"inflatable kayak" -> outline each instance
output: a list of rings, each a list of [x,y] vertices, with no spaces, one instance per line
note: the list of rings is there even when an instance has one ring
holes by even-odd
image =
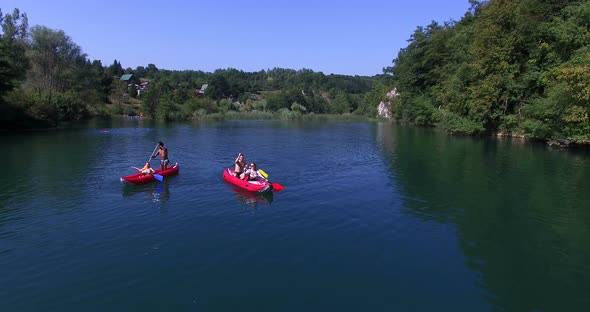
[[[134,184],[145,184],[150,183],[156,181],[156,179],[152,173],[148,175],[141,173],[137,173],[131,175],[125,176],[120,178],[121,183],[122,182]],[[172,167],[168,167],[167,169],[163,171],[159,169],[155,170],[155,174],[158,174],[164,177],[173,175],[178,174],[179,170],[179,166],[176,162]]]
[[[271,191],[273,188],[272,184],[266,180],[246,181],[238,178],[233,175],[234,171],[229,168],[223,171],[223,179],[229,183],[247,191],[254,192],[263,193],[261,192]]]

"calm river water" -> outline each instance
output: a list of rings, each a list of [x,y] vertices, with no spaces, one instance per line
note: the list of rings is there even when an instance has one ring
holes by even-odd
[[[75,129],[2,135],[4,169],[0,178],[0,311],[456,311],[582,311],[590,307],[590,153],[581,151],[552,150],[542,145],[511,140],[453,137],[433,130],[404,127],[387,123],[244,121],[162,125],[131,120],[92,123]],[[238,191],[223,181],[222,170],[232,165],[238,151],[267,172],[271,181],[281,183],[286,189],[264,198]],[[146,186],[123,186],[118,179],[146,161],[158,140],[168,145],[171,161],[180,163],[180,174]]]

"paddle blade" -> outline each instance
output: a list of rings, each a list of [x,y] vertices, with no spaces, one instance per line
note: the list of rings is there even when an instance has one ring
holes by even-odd
[[[162,175],[158,174],[154,174],[153,176],[155,176],[153,177],[159,181],[163,181],[164,177]]]
[[[258,173],[264,177],[266,179],[268,179],[268,174],[264,171],[262,169],[258,169]]]
[[[280,191],[284,190],[284,188],[281,184],[277,183],[272,183],[273,189],[273,190],[277,192]]]

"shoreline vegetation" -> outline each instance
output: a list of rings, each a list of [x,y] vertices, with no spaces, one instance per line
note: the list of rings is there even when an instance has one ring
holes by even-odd
[[[419,26],[410,37],[407,47],[401,49],[392,63],[381,75],[367,76],[328,75],[308,69],[297,70],[278,68],[249,72],[231,68],[207,72],[195,70],[176,71],[157,68],[155,64],[126,69],[117,60],[105,67],[99,60],[92,60],[62,31],[40,26],[29,27],[27,15],[16,9],[10,14],[0,13],[0,128],[7,131],[57,127],[63,124],[97,117],[136,116],[165,121],[242,119],[269,119],[292,120],[336,116],[340,119],[388,119],[406,124],[439,128],[453,135],[508,137],[530,141],[542,141],[555,147],[590,146],[590,2],[574,0],[559,1],[543,0],[470,0],[471,7],[460,20]],[[387,108],[387,118],[379,117],[382,107]]]
[[[452,21],[441,24],[434,22],[424,27],[418,27],[411,36],[407,46],[400,51],[393,64],[384,71],[393,77],[393,84],[400,94],[389,101],[393,117],[419,125],[439,127],[450,133],[457,134],[524,138],[528,141],[543,141],[552,146],[590,146],[590,2],[574,0],[559,1],[543,0],[494,0],[484,1],[470,0],[471,7],[459,21]]]

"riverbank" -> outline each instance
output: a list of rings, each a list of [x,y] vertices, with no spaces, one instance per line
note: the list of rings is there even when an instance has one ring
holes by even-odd
[[[541,142],[551,147],[566,148],[582,148],[586,149],[590,148],[590,141],[583,139],[541,139],[529,137],[523,134],[508,134],[499,132],[491,135],[501,139],[506,138],[517,140],[521,140],[527,142]]]
[[[196,115],[191,118],[186,119],[162,121],[163,122],[209,121],[240,120],[290,120],[295,121],[299,120],[304,121],[343,121],[358,122],[379,121],[395,123],[410,127],[416,127],[421,128],[425,127],[410,123],[397,120],[381,118],[373,118],[363,115],[348,113],[350,114],[303,114],[291,111],[268,112],[260,111],[243,112],[229,111],[224,113],[219,113]],[[29,118],[27,120],[26,115],[21,114],[22,120],[6,120],[7,117],[16,116],[14,112],[7,113],[5,109],[0,115],[5,119],[1,120],[0,132],[12,132],[59,129],[67,129],[79,123],[83,123],[95,120],[127,119],[144,120],[157,120],[152,118],[127,115],[107,114],[109,105],[105,104],[100,107],[95,108],[95,111],[100,113],[82,120],[71,122],[62,122],[54,124],[47,121]],[[521,134],[515,134],[498,132],[485,135],[473,135],[449,132],[439,127],[432,126],[452,136],[467,137],[493,137],[499,139],[505,139],[518,140],[531,143],[541,143],[551,147],[569,149],[580,149],[590,149],[590,141],[586,140],[566,139],[541,139],[535,138]]]
[[[89,122],[93,120],[111,120],[120,119],[157,121],[166,123],[198,121],[213,121],[236,120],[290,120],[295,121],[299,120],[306,121],[349,121],[358,122],[373,121],[376,119],[365,116],[356,114],[285,114],[259,111],[247,112],[238,112],[232,111],[225,113],[218,113],[199,115],[186,119],[170,120],[164,121],[148,117],[140,117],[136,115],[96,115],[80,120],[67,122],[63,121],[56,124],[41,120],[31,118],[24,115],[21,120],[2,120],[1,132],[13,132],[43,130],[49,130],[53,129],[57,130],[67,128],[77,124]]]
[[[475,137],[502,139],[516,140],[528,143],[540,143],[553,148],[574,149],[590,149],[590,140],[573,138],[561,139],[548,139],[538,138],[521,133],[512,133],[498,132],[474,134],[469,134],[461,132],[456,132],[448,131],[441,127],[434,125],[418,125],[414,123],[390,118],[382,118],[382,117],[377,120],[399,124],[404,126],[422,128],[432,128],[445,133],[451,136],[462,137],[470,137],[477,138]],[[368,121],[373,119],[367,117]]]

